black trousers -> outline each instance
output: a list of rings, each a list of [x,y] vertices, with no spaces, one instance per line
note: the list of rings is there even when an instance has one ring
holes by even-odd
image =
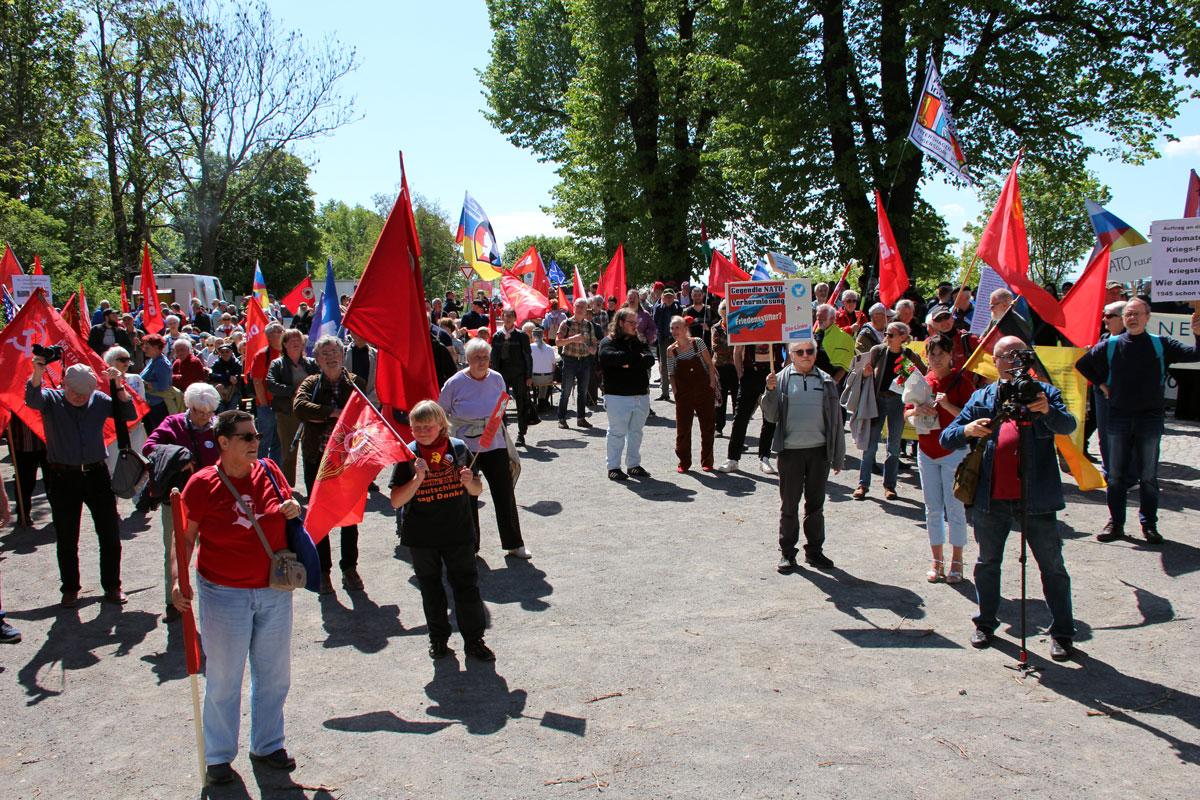
[[[345,526],[340,529],[341,555],[339,566],[342,570],[356,568],[359,554],[358,543],[359,533],[357,525]],[[318,552],[323,572],[327,574],[331,571],[332,563],[330,536],[326,536],[317,545]],[[319,467],[319,462],[306,460],[303,463],[303,475],[307,496],[311,497],[312,489]]]
[[[482,473],[488,485],[496,516],[498,530],[502,546],[506,550],[522,547],[523,543],[508,453],[506,449],[500,448],[480,453],[476,461],[476,466]],[[475,551],[479,550],[480,534],[479,511],[478,502],[472,502],[471,506],[476,538]]]
[[[81,589],[78,547],[82,507],[86,504],[91,514],[99,543],[101,584],[105,592],[114,592],[121,588],[120,566],[121,548],[116,498],[112,490],[110,477],[104,462],[100,462],[85,471],[66,470],[50,467],[44,474],[57,542],[57,553],[62,592],[77,592]]]
[[[766,372],[755,369],[748,369],[743,372],[743,376],[738,386],[733,426],[730,433],[726,458],[739,461],[744,451],[745,438],[749,423],[759,405],[759,401],[765,389]],[[771,445],[776,425],[763,419],[758,442],[758,458],[767,458],[771,452]]]
[[[823,508],[830,466],[828,462],[826,445],[802,449],[785,449],[779,453],[777,463],[781,503],[779,533],[779,543],[781,552],[784,557],[792,558],[796,556],[800,528],[799,507],[802,496],[804,500],[803,527],[806,541],[805,552],[810,555],[821,553],[825,539]]]
[[[454,597],[455,613],[460,633],[467,644],[483,637],[485,625],[485,615],[479,588],[474,546],[470,543],[449,547],[410,547],[413,569],[421,593],[423,608],[431,641],[445,641],[449,639],[452,631],[448,615],[448,603],[442,579],[443,566]]]
[[[41,469],[44,482],[48,484],[46,450],[39,450],[25,451],[15,450],[11,452],[14,462],[16,475],[19,481],[20,506],[25,516],[24,521],[29,522],[32,516],[32,501],[38,470]]]
[[[717,367],[720,396],[715,411],[715,427],[718,432],[723,432],[727,419],[727,407],[731,400],[735,417],[738,405],[738,380],[735,366],[731,364],[725,364]]]
[[[508,393],[514,401],[517,416],[518,432],[522,436],[526,433],[530,416],[534,412],[531,407],[530,387],[525,384],[530,375],[523,373],[502,373],[506,384]]]
[[[143,417],[142,422],[147,434],[153,433],[154,429],[167,417],[167,408],[165,402],[150,405],[148,411]]]

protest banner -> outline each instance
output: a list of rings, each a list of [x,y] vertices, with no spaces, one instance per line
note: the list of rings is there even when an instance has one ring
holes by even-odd
[[[1108,280],[1127,283],[1150,278],[1152,273],[1153,244],[1147,243],[1122,248],[1111,252],[1108,273]]]
[[[1153,298],[1155,302],[1174,302],[1200,300],[1200,217],[1172,220],[1162,220],[1151,222],[1151,234],[1153,253],[1152,275],[1153,279]]]
[[[53,304],[50,276],[31,274],[12,275],[13,300],[18,308],[24,305],[27,300],[31,297],[35,289],[42,288],[48,303]]]
[[[727,325],[730,345],[765,344],[805,340],[812,337],[812,318],[811,285],[809,279],[785,279],[764,281],[731,281],[726,284]]]
[[[1161,336],[1174,338],[1186,344],[1191,344],[1193,340],[1193,334],[1190,316],[1181,314],[1168,314],[1152,313],[1146,328],[1147,332]],[[1178,381],[1172,373],[1175,370],[1200,370],[1200,363],[1181,363],[1172,365],[1168,371],[1164,391],[1164,395],[1167,400],[1176,400],[1178,396]]]

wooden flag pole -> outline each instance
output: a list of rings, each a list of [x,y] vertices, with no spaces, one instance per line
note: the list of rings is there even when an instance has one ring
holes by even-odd
[[[169,501],[171,505],[174,528],[173,545],[176,566],[179,576],[179,582],[188,599],[194,599],[196,594],[191,588],[186,576],[190,567],[185,558],[187,550],[178,546],[184,539],[182,504],[180,491],[176,488],[171,491]],[[205,759],[205,740],[203,726],[198,675],[189,665],[189,678],[193,709],[193,717],[198,763],[198,776],[202,787],[207,786],[207,771]],[[182,622],[190,625],[192,609],[185,612],[189,617]],[[185,642],[185,655],[188,647]]]
[[[189,675],[194,717],[194,725],[197,747],[199,776],[202,787],[207,785],[207,775],[205,759],[205,744],[202,720],[198,676],[194,673]]]
[[[32,521],[28,511],[25,507],[14,444],[10,418],[6,430],[6,436],[14,471],[14,482],[17,506],[19,517],[18,521]]]

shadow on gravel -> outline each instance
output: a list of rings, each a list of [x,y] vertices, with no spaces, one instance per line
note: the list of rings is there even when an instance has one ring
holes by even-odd
[[[550,440],[539,440],[536,445],[541,448],[547,448],[555,450],[564,449],[581,449],[587,446],[586,442],[574,439],[552,439]]]
[[[452,726],[452,722],[435,722],[407,721],[391,711],[374,711],[348,717],[337,717],[326,720],[323,724],[325,728],[342,732],[359,733],[367,733],[384,732],[428,735]]]
[[[558,454],[551,449],[526,443],[528,444],[520,450],[521,458],[544,463],[559,458]],[[527,442],[532,437],[527,435]]]
[[[657,479],[650,477],[621,482],[622,486],[644,499],[654,501],[679,502],[691,502],[697,493],[695,490],[686,488],[670,482]]]
[[[1160,461],[1158,465],[1157,475],[1161,479],[1181,481],[1194,481],[1200,478],[1200,470],[1193,466]]]
[[[476,561],[478,569],[480,593],[484,601],[499,604],[519,603],[522,609],[528,611],[544,611],[550,607],[550,603],[543,599],[553,593],[553,587],[546,579],[546,573],[538,568],[530,560],[514,558],[504,558],[505,568],[493,570],[482,557],[477,557]]]
[[[1093,630],[1131,630],[1165,623],[1174,620],[1176,616],[1173,605],[1169,599],[1142,588],[1121,580],[1122,584],[1132,589],[1137,609],[1142,618],[1139,622],[1126,624],[1100,627]]]
[[[1161,545],[1153,547],[1141,546],[1134,549],[1151,551],[1159,549],[1163,572],[1170,577],[1178,577],[1200,570],[1200,548],[1180,542],[1168,540]]]
[[[864,580],[838,568],[823,572],[808,568],[794,570],[794,575],[805,578],[826,594],[836,609],[856,620],[878,627],[864,616],[860,609],[880,609],[890,611],[901,620],[922,619],[925,615],[922,596],[907,588]]]
[[[460,670],[459,659],[455,656],[441,659],[434,663],[435,673],[433,680],[425,685],[425,693],[434,704],[425,709],[429,716],[461,723],[471,735],[490,735],[503,729],[509,720],[521,718],[527,702],[527,692],[521,689],[509,690],[506,679],[497,673],[494,664],[467,659],[465,670]]]
[[[333,648],[350,646],[363,653],[377,653],[387,648],[389,638],[417,634],[415,630],[405,630],[399,618],[399,606],[390,604],[383,606],[376,604],[365,591],[346,592],[351,601],[351,607],[342,606],[339,595],[319,596],[323,626],[328,635],[323,644],[324,648]]]
[[[16,527],[0,541],[0,553],[10,553],[18,555],[26,555],[35,553],[39,547],[55,544],[56,538],[55,531],[52,524],[48,522],[41,527]]]
[[[702,471],[689,471],[688,475],[710,490],[723,491],[727,496],[738,497],[749,495],[754,493],[757,487],[757,482],[749,477],[740,476],[734,473],[706,473]]]
[[[538,501],[531,505],[520,507],[526,511],[541,516],[547,517],[556,515],[562,512],[562,504],[556,501]]]
[[[41,647],[18,673],[18,681],[29,697],[27,705],[35,705],[48,698],[62,695],[67,682],[66,672],[85,669],[99,663],[100,659],[92,651],[117,647],[112,655],[118,657],[127,656],[157,625],[157,615],[143,611],[122,611],[114,606],[102,604],[96,618],[85,623],[80,620],[80,611],[99,600],[84,600],[78,608],[59,610],[58,605],[21,613],[10,613],[16,619],[42,619],[54,615],[54,620]],[[52,678],[58,686],[49,686]]]
[[[159,685],[174,680],[181,680],[187,677],[182,624],[178,622],[165,626],[167,635],[164,650],[142,656],[141,661],[149,664],[157,679]],[[201,671],[203,673],[203,661]]]

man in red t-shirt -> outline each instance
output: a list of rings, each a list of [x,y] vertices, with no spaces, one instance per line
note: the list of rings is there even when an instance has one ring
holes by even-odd
[[[282,451],[276,429],[275,416],[271,407],[272,396],[267,389],[265,381],[270,363],[282,354],[282,337],[285,329],[281,323],[274,321],[266,326],[265,333],[269,344],[252,356],[250,371],[255,397],[255,420],[258,432],[263,435],[259,445],[258,454],[260,458],[270,458],[278,464],[282,463]]]

